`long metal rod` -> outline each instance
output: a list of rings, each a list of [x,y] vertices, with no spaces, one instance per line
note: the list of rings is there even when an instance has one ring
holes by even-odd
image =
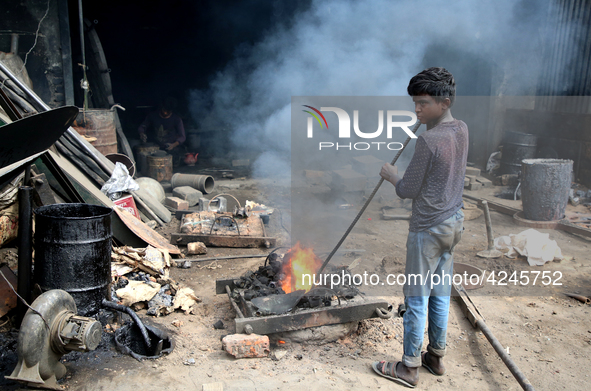
[[[358,221],[365,211],[384,181],[381,177],[378,183],[355,218],[341,238],[324,262],[317,273],[320,274],[328,264],[334,255],[348,236]],[[390,164],[394,165],[412,138],[413,137],[409,136],[404,143],[402,148],[398,152]],[[414,135],[418,130],[421,124],[418,120],[412,131]]]
[[[484,210],[485,219],[487,235],[487,249],[489,250],[493,250],[494,248],[494,241],[493,236],[491,218],[487,200],[483,200],[482,203]]]
[[[482,332],[515,378],[523,389],[527,391],[535,391],[534,387],[533,387],[529,381],[509,356],[500,343],[495,337],[484,321],[481,319],[476,322],[477,326]]]

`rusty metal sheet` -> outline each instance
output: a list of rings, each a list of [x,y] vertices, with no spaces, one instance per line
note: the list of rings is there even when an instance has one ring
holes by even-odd
[[[268,334],[287,331],[291,331],[320,326],[352,322],[377,317],[376,309],[380,308],[387,311],[388,307],[387,302],[382,299],[365,299],[360,302],[350,302],[341,305],[304,310],[293,313],[258,317],[242,318],[236,318],[235,323],[236,333],[245,333],[245,325],[250,325],[256,334]]]
[[[246,248],[255,247],[275,247],[277,239],[272,237],[260,237],[231,235],[198,235],[174,233],[171,236],[171,243],[179,245],[186,245],[192,242],[203,242],[206,246],[217,247]]]
[[[179,248],[167,242],[167,240],[148,226],[128,212],[115,206],[114,209],[121,220],[133,233],[147,243],[157,248],[166,250],[171,254],[179,255],[181,253]]]
[[[4,316],[7,313],[12,309],[16,307],[17,303],[17,297],[13,290],[9,286],[5,279],[0,276],[0,317]],[[17,287],[17,278],[10,268],[6,264],[0,268],[0,270],[16,291]]]

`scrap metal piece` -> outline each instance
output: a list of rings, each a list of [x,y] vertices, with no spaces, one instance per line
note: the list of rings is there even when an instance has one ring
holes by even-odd
[[[171,254],[179,255],[181,253],[179,248],[167,242],[165,238],[150,228],[144,223],[125,210],[117,207],[113,208],[119,217],[128,228],[136,235],[147,243],[157,248],[166,250]]]
[[[236,333],[245,333],[245,326],[250,325],[254,333],[259,334],[267,334],[287,331],[291,331],[320,326],[360,321],[366,319],[377,317],[376,309],[381,308],[387,311],[388,307],[387,302],[381,299],[365,299],[360,302],[351,301],[338,306],[322,307],[314,309],[299,310],[294,313],[290,313],[279,315],[273,315],[261,317],[241,318],[236,318],[235,323]]]
[[[60,108],[37,114],[15,121],[2,127],[2,133],[3,141],[0,145],[0,167],[4,167],[47,149],[64,133],[75,118],[78,112],[78,108],[71,106],[66,106]]]
[[[484,209],[487,237],[488,246],[487,249],[479,252],[476,255],[483,258],[498,258],[503,255],[501,251],[495,249],[494,244],[494,240],[493,236],[491,219],[487,201],[482,201],[482,205]]]
[[[576,299],[585,304],[591,304],[591,299],[588,297],[576,294],[565,293],[566,296]]]
[[[259,311],[265,314],[282,314],[289,311],[295,307],[301,298],[304,292],[302,289],[285,294],[278,294],[267,296],[253,298],[251,301],[253,305],[257,307]]]

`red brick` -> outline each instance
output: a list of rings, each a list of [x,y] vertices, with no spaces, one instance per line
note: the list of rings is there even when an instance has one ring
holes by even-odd
[[[165,200],[165,205],[166,205],[178,210],[186,210],[190,207],[188,201],[180,199],[181,198],[175,197],[166,197]]]
[[[222,343],[223,349],[227,351],[230,354],[237,358],[257,358],[266,357],[270,354],[269,339],[267,335],[245,334],[231,334],[233,335],[228,335],[222,339]]]

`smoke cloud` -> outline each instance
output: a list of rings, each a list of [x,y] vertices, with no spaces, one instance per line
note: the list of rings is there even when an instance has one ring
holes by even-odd
[[[489,0],[482,2],[463,0],[453,2],[429,0],[417,1],[367,0],[316,0],[311,2],[309,8],[278,22],[258,43],[237,49],[233,60],[212,79],[208,90],[195,90],[190,93],[192,115],[200,128],[230,130],[233,145],[243,150],[250,149],[261,153],[259,160],[254,166],[254,176],[289,175],[290,141],[290,96],[328,95],[385,96],[406,95],[406,85],[412,76],[428,66],[444,66],[454,73],[458,86],[458,95],[534,94],[541,61],[540,57],[548,37],[543,31],[550,1]],[[491,89],[492,75],[500,73],[495,87]]]

